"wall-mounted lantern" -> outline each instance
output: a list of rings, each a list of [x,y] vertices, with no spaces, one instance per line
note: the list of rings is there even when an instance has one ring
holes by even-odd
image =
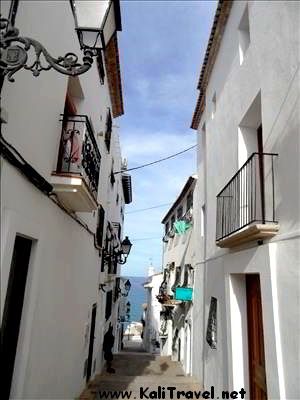
[[[19,4],[19,0],[12,0],[8,18],[1,18],[0,23],[1,61],[0,65],[1,81],[1,89],[5,75],[9,81],[14,82],[13,75],[19,70],[23,68],[32,72],[33,76],[39,76],[42,71],[50,70],[52,68],[63,74],[73,76],[79,75],[89,70],[92,66],[94,57],[98,55],[100,51],[105,49],[105,47],[115,32],[121,29],[120,18],[120,8],[118,0],[91,1],[87,0],[70,0],[75,22],[75,26],[83,56],[82,63],[78,63],[78,56],[71,51],[55,59],[38,40],[27,37],[23,37],[19,35],[19,31],[15,26],[15,20]],[[34,55],[36,60],[28,60],[28,55],[31,50]],[[40,59],[43,55],[43,61]]]
[[[121,248],[119,251],[115,251],[115,257],[117,258],[117,262],[120,264],[125,264],[127,260],[127,258],[131,250],[132,244],[129,239],[127,235],[124,240],[121,243]],[[130,282],[129,283],[130,285]]]
[[[124,297],[128,297],[129,292],[131,287],[131,283],[130,283],[129,279],[124,283],[124,287],[125,291],[124,294],[120,288],[119,287],[118,293],[122,295]]]

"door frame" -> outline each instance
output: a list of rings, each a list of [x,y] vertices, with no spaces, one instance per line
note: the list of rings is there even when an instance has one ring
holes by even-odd
[[[285,376],[282,355],[281,336],[277,292],[277,270],[276,249],[277,243],[271,243],[268,245],[257,247],[232,254],[228,254],[219,261],[214,261],[215,265],[223,266],[224,270],[225,287],[224,288],[225,303],[222,312],[223,317],[222,322],[223,327],[226,328],[226,340],[223,348],[227,355],[228,387],[240,390],[242,386],[249,394],[249,384],[247,326],[245,274],[252,273],[259,273],[261,286],[262,298],[263,320],[264,328],[268,335],[264,337],[265,347],[265,354],[268,394],[269,398],[286,398],[285,392],[284,377]]]
[[[1,353],[6,366],[3,392],[4,390],[4,400],[9,399],[12,385],[18,345],[19,339],[21,332],[21,324],[24,307],[28,275],[31,259],[33,241],[20,235],[16,235],[14,242],[8,281],[1,324]]]
[[[90,379],[92,375],[93,359],[94,346],[95,336],[96,317],[97,315],[97,303],[94,303],[92,307],[91,315],[90,330],[89,340],[88,353],[87,364],[86,377],[86,381],[87,383]]]
[[[45,233],[43,227],[25,216],[24,212],[20,213],[10,209],[4,208],[2,215],[2,221],[3,225],[6,229],[2,231],[1,244],[1,252],[2,274],[1,279],[1,296],[5,295],[7,288],[9,271],[13,252],[14,241],[16,234],[32,240],[31,258],[28,271],[20,329],[15,361],[14,371],[12,379],[10,395],[13,398],[20,398],[24,397],[24,389],[26,382],[26,377],[32,337],[33,319],[39,291],[39,282],[40,270],[39,266],[44,264],[41,250],[43,245],[47,246],[47,242],[45,239]],[[5,300],[1,300],[1,306],[2,308]],[[1,308],[1,315],[3,310]]]

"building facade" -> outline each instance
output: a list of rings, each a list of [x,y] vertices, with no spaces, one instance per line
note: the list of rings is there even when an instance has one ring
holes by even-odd
[[[163,274],[161,273],[155,273],[153,268],[149,268],[149,275],[147,281],[144,285],[145,290],[147,291],[147,301],[145,309],[143,313],[143,346],[146,351],[152,353],[156,353],[160,352],[160,348],[161,320],[160,321],[162,307],[157,297],[159,293],[160,286],[162,282]]]
[[[202,361],[195,372],[206,388],[214,385],[216,391],[245,389],[250,399],[299,399],[299,298],[299,229],[300,225],[299,194],[300,171],[299,160],[299,37],[299,2],[219,1],[198,85],[200,91],[191,127],[198,132],[198,172],[199,230],[198,235],[200,248],[199,279],[195,279],[195,290],[202,294],[199,306],[198,332],[204,333],[194,338],[195,358]]]
[[[4,398],[74,398],[79,395],[86,383],[103,368],[102,341],[110,323],[114,326],[117,348],[120,335],[117,326],[119,294],[120,255],[119,251],[123,236],[124,208],[131,200],[131,180],[122,163],[118,132],[113,120],[123,114],[123,107],[117,34],[121,29],[119,1],[103,1],[87,5],[101,7],[102,14],[112,16],[105,21],[112,33],[110,39],[98,54],[90,70],[76,77],[69,77],[53,70],[43,71],[37,78],[24,68],[16,73],[14,83],[4,80],[1,103],[1,172],[1,344],[4,356],[2,360],[6,368]],[[22,35],[39,40],[54,57],[71,52],[81,55],[78,38],[75,30],[73,2],[21,1],[18,6],[15,22]],[[0,9],[4,18],[9,14],[11,5],[16,2],[4,1]],[[81,2],[80,11],[85,12],[85,5]]]
[[[161,350],[161,354],[165,356],[171,356],[173,361],[179,361],[182,365],[185,374],[191,374],[192,368],[192,341],[193,289],[196,260],[195,244],[196,232],[194,213],[195,189],[198,178],[194,175],[189,178],[178,197],[161,222],[164,226],[163,249],[163,280],[160,289],[158,298],[162,305],[160,334]]]

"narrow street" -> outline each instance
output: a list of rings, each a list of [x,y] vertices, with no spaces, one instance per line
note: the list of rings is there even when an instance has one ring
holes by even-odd
[[[142,396],[145,400],[151,391],[158,391],[158,387],[164,388],[169,387],[176,387],[177,391],[201,390],[200,385],[192,378],[184,375],[182,368],[178,362],[171,361],[172,358],[141,352],[139,348],[135,349],[133,347],[132,351],[125,350],[115,356],[113,366],[116,370],[116,374],[110,374],[104,372],[89,383],[88,388],[80,395],[80,400],[94,400],[102,398],[96,393],[107,391],[123,391],[132,392],[130,399],[140,399],[140,388],[144,389],[145,396]],[[165,393],[165,399],[169,398],[167,390]],[[158,394],[157,398],[164,398]],[[108,396],[108,399],[113,398]]]

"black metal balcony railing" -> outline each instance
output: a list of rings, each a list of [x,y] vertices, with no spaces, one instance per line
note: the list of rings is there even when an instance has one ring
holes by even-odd
[[[98,186],[101,158],[89,119],[86,115],[63,115],[62,113],[60,121],[62,122],[62,130],[60,147],[56,173],[62,173],[77,174],[82,176],[90,189],[96,198]]]
[[[253,223],[259,223],[263,224],[270,223],[277,223],[275,215],[275,194],[274,171],[274,158],[279,154],[271,153],[253,153],[250,157],[225,186],[217,196],[217,211],[216,234],[216,241],[220,240],[236,232]]]

